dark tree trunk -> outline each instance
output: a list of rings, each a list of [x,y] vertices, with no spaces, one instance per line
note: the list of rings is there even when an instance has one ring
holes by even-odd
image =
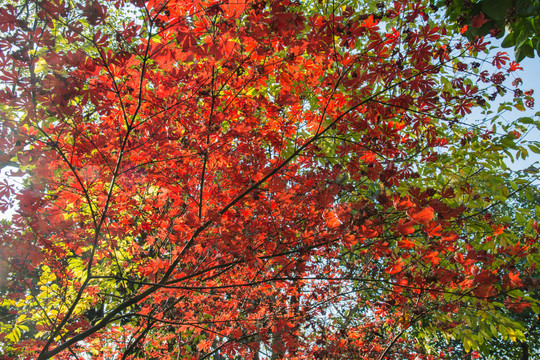
[[[520,342],[520,346],[522,351],[521,354],[521,360],[529,360],[529,347],[527,342]]]

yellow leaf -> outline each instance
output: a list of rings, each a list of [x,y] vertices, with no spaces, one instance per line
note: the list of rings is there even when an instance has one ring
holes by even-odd
[[[34,70],[35,73],[38,74],[47,70],[48,68],[48,66],[44,58],[40,58],[36,63]]]
[[[518,104],[514,104],[514,106],[517,110],[521,111],[525,111],[526,110],[523,104],[517,103]]]

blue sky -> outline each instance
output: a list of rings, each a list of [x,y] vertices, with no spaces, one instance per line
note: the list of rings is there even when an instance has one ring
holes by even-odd
[[[535,107],[522,112],[518,111],[517,110],[505,115],[505,118],[510,121],[514,120],[520,117],[529,116],[537,120],[539,119],[533,115],[540,110],[540,57],[536,56],[535,58],[526,58],[519,63],[523,69],[518,75],[523,81],[522,90],[528,90],[530,89],[535,90],[533,96],[536,100]],[[529,158],[525,160],[520,159],[511,164],[507,164],[514,170],[522,170],[537,162],[536,167],[540,167],[540,154],[535,154],[529,151]],[[533,140],[540,141],[540,130],[531,125],[532,130],[525,136],[524,140]],[[508,53],[512,60],[514,60],[514,52],[512,47],[507,49],[501,49]]]

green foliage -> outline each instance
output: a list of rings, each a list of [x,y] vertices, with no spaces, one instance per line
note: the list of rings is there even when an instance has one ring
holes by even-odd
[[[490,34],[499,38],[504,38],[502,46],[506,48],[514,46],[516,59],[520,61],[526,57],[533,58],[536,54],[540,57],[540,1],[536,0],[446,0],[438,3],[446,6],[448,17],[460,26],[467,26],[464,35],[471,39]]]

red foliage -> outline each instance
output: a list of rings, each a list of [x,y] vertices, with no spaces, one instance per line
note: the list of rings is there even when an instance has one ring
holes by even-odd
[[[414,187],[419,162],[437,162],[438,149],[455,140],[435,127],[436,120],[451,124],[455,116],[470,113],[480,90],[456,80],[453,93],[439,84],[440,73],[453,56],[444,27],[429,22],[424,2],[397,1],[368,15],[350,7],[328,11],[290,1],[85,1],[72,8],[70,1],[21,1],[0,7],[0,63],[2,130],[5,140],[0,141],[2,161],[16,161],[26,179],[22,190],[0,182],[1,207],[16,197],[19,207],[10,224],[3,224],[0,246],[11,284],[0,284],[10,301],[7,306],[27,329],[12,352],[28,358],[68,358],[77,352],[93,358],[203,359],[218,353],[226,357],[257,358],[259,352],[277,358],[346,358],[352,354],[367,359],[435,358],[424,354],[419,343],[402,335],[425,317],[458,302],[442,297],[446,293],[488,301],[503,292],[501,284],[514,288],[522,285],[514,271],[505,276],[490,269],[495,258],[473,247],[466,249],[459,231],[465,206],[451,200],[463,190],[446,183],[442,188]],[[501,246],[501,253],[521,256],[527,249]],[[500,53],[493,62],[500,69],[508,59]],[[468,45],[472,53],[486,47],[481,41]],[[398,28],[381,29],[396,18]],[[521,301],[508,307],[525,308]],[[31,13],[26,21],[18,15]]]

